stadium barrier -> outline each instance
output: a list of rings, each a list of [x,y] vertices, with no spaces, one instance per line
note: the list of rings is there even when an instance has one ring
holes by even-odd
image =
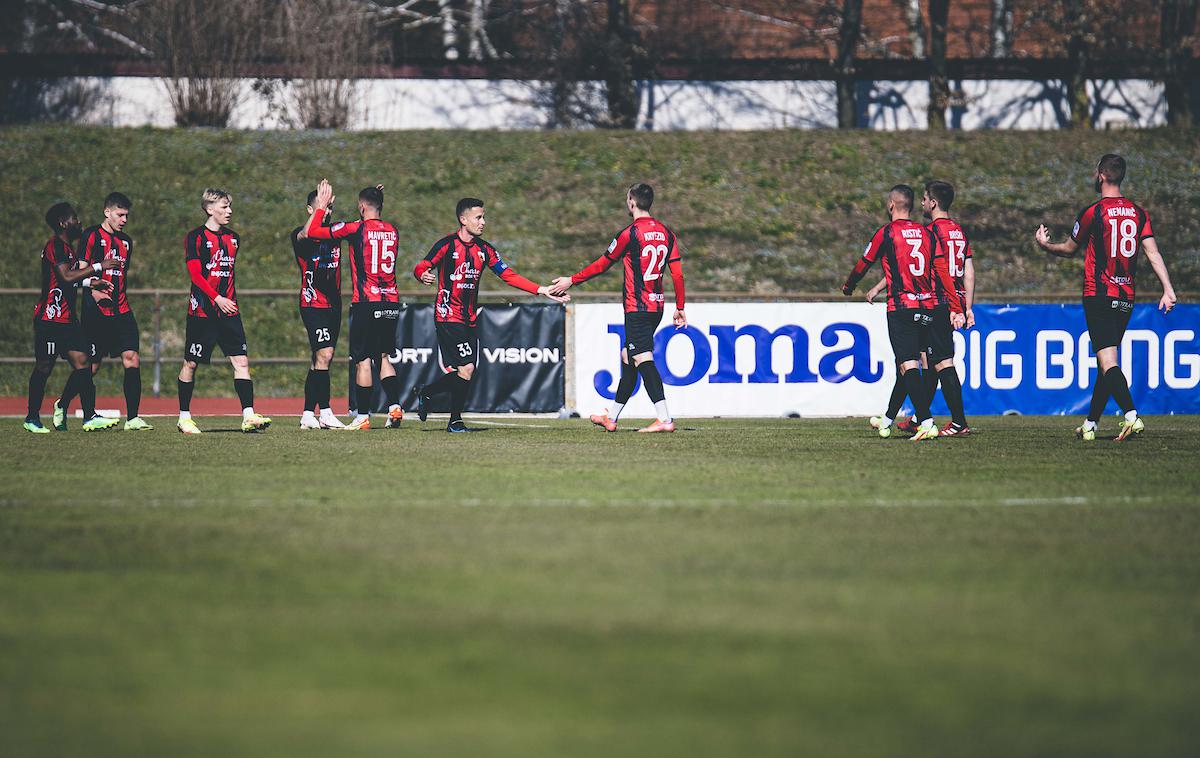
[[[680,416],[863,416],[878,413],[886,406],[896,373],[883,303],[807,303],[709,304],[689,309],[689,325],[675,330],[666,316],[656,335],[654,353],[672,412]],[[976,327],[954,333],[956,363],[968,414],[1071,414],[1087,412],[1096,370],[1080,305],[1046,304],[975,305]],[[1148,303],[1136,308],[1120,351],[1120,360],[1142,413],[1200,413],[1200,305],[1182,305],[1167,317]],[[624,340],[623,312],[618,304],[581,305],[574,308],[574,343],[592,348],[571,352],[573,387],[567,394],[582,413],[598,412],[612,401],[618,377],[617,355]],[[652,417],[653,407],[642,392],[628,403],[627,414]],[[948,413],[939,395],[933,410],[941,415]]]
[[[667,314],[656,336],[655,352],[673,412],[682,416],[866,415],[881,410],[895,376],[883,305],[842,301],[827,293],[772,294],[770,304],[753,292],[693,292],[687,329],[674,330]],[[532,304],[522,292],[497,290],[480,292],[485,302],[482,357],[471,410],[543,412],[563,407],[589,413],[609,405],[615,384],[624,320],[614,292],[574,292],[571,306]],[[1073,293],[1036,293],[1017,296],[979,295],[974,329],[955,334],[956,358],[968,413],[1079,413],[1086,409],[1095,372],[1080,306]],[[1121,351],[1121,360],[1143,413],[1200,413],[1200,306],[1180,305],[1169,317],[1158,312],[1147,297],[1135,311]],[[427,289],[401,292],[408,319],[401,319],[393,361],[402,375],[403,387],[435,375],[436,349]],[[144,362],[153,365],[153,394],[160,393],[162,362],[177,363],[179,356],[162,352],[164,299],[186,296],[186,290],[130,290],[132,295],[152,298],[148,325],[142,311]],[[308,354],[292,356],[253,356],[254,364],[308,364]],[[238,297],[295,299],[295,290],[246,290]],[[652,408],[641,392],[629,403],[628,414],[650,417]],[[0,296],[37,296],[33,289],[2,289]],[[31,356],[5,356],[0,364],[30,363]],[[496,301],[520,306],[495,308]]]

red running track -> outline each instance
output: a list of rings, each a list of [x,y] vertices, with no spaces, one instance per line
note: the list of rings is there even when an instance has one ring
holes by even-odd
[[[224,398],[193,398],[190,411],[197,416],[226,415],[241,415],[241,405],[236,397]],[[263,397],[255,399],[255,411],[267,416],[299,416],[302,410],[303,397],[285,398]],[[143,397],[139,411],[141,415],[154,416],[162,415],[173,416],[178,414],[178,400],[172,396]],[[27,404],[26,397],[0,397],[0,416],[25,416]],[[97,397],[96,408],[118,410],[123,417],[125,410],[125,400],[120,396]],[[348,407],[335,398],[331,404],[335,413],[345,415],[348,411]],[[47,416],[51,413],[55,397],[49,395],[43,402],[42,413]],[[78,410],[79,404],[77,400],[72,405],[71,411]]]

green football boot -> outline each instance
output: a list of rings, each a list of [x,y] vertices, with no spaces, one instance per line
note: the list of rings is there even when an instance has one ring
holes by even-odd
[[[125,431],[135,431],[152,430],[154,427],[138,416],[127,420],[124,424],[123,429]]]
[[[87,432],[100,431],[110,429],[120,424],[119,419],[111,418],[107,418],[97,415],[85,422],[81,427],[83,431]]]

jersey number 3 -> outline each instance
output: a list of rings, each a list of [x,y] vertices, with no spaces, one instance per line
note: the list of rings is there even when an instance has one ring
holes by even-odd
[[[646,268],[642,278],[645,281],[655,280],[661,277],[662,269],[665,263],[668,252],[667,246],[662,244],[656,245],[651,244],[643,247],[641,251],[641,257],[650,256],[650,261]]]

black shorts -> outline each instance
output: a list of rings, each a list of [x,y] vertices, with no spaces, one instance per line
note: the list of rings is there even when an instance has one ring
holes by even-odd
[[[210,363],[214,345],[219,345],[223,353],[227,357],[247,355],[247,343],[244,329],[240,314],[226,317],[187,317],[184,360],[204,364]]]
[[[127,351],[140,352],[140,334],[138,325],[132,311],[111,316],[85,313],[81,326],[90,346],[89,356],[92,362],[98,362],[106,357],[117,358]]]
[[[639,354],[648,352],[652,353],[654,349],[654,336],[663,316],[663,311],[657,312],[626,312],[625,317],[625,348],[627,349],[629,358]]]
[[[889,336],[897,362],[918,361],[920,354],[930,348],[932,327],[935,311],[931,310],[901,308],[887,313]]]
[[[928,339],[925,350],[931,369],[938,363],[954,356],[953,327],[950,320],[950,311],[948,305],[940,305],[932,311],[933,320],[929,328]]]
[[[476,365],[478,361],[479,349],[479,342],[477,334],[477,327],[455,322],[436,322],[435,325],[441,365],[447,369],[451,369],[467,365]]]
[[[350,356],[355,362],[376,358],[384,354],[391,354],[396,348],[396,333],[399,316],[399,305],[395,303],[360,302],[351,304],[349,316],[349,346]]]
[[[1082,298],[1083,309],[1093,354],[1102,349],[1120,345],[1128,325],[1134,306],[1133,302],[1105,296],[1090,296]]]
[[[329,308],[300,308],[300,313],[308,338],[311,350],[315,352],[320,349],[335,347],[340,334],[341,322],[341,307]]]
[[[35,360],[53,359],[56,355],[67,359],[67,352],[88,353],[89,345],[79,324],[74,321],[63,323],[45,321],[38,319],[33,322],[34,330],[33,344]]]

